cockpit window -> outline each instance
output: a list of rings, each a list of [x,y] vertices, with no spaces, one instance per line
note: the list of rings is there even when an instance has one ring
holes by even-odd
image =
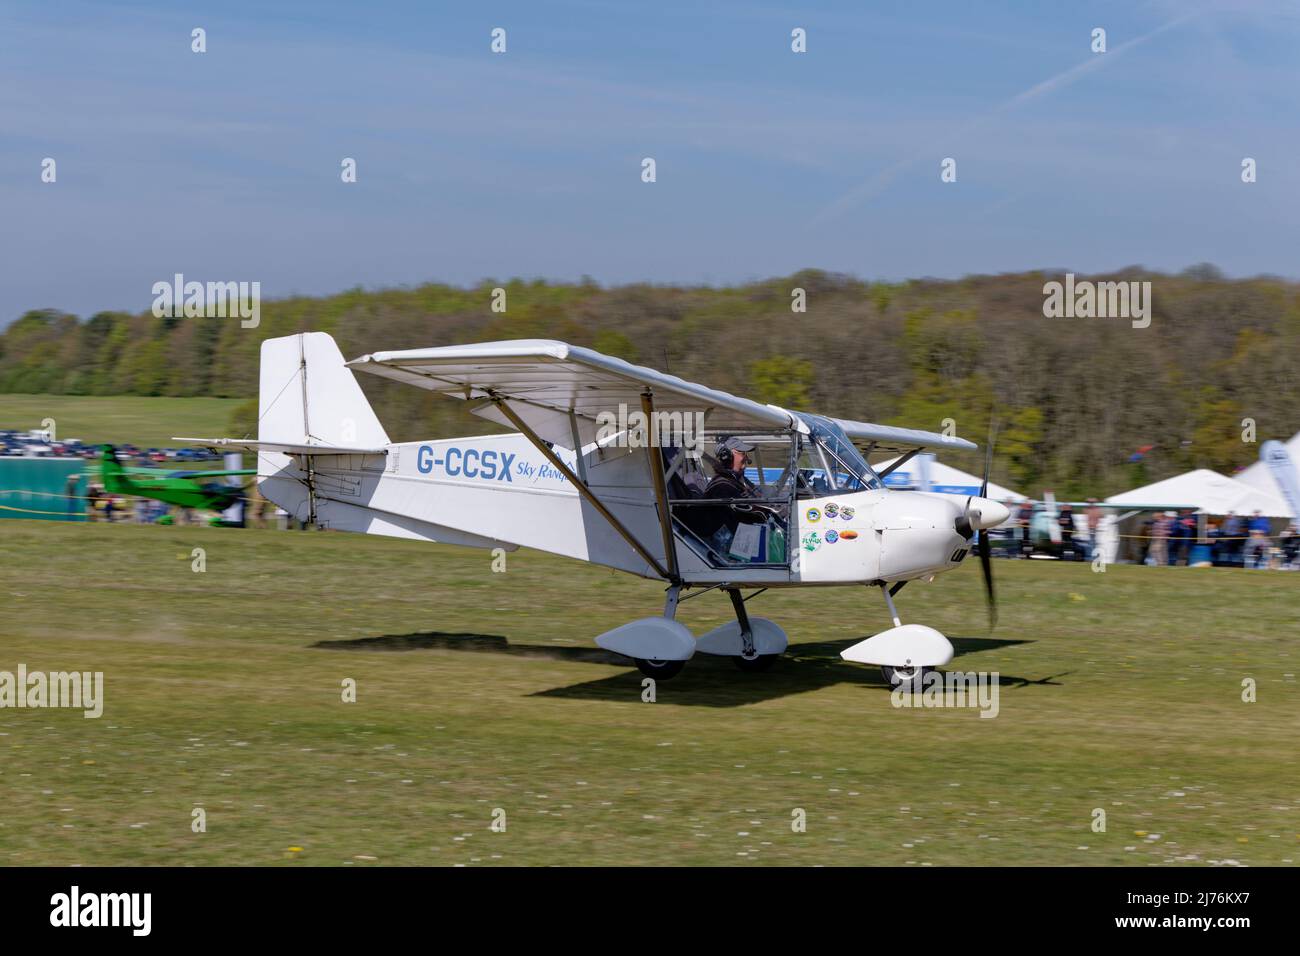
[[[877,490],[884,485],[838,424],[821,416],[800,413],[798,417],[808,426],[813,440],[825,454],[825,462],[830,474],[825,480],[836,490],[849,491]]]

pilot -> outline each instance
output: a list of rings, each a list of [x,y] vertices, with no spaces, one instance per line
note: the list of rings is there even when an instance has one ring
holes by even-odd
[[[729,437],[720,443],[715,450],[714,457],[717,462],[717,472],[706,488],[705,497],[712,499],[723,499],[753,497],[754,489],[744,475],[744,470],[749,461],[749,456],[754,450],[754,445],[736,437]]]
[[[756,489],[744,476],[744,470],[754,449],[753,445],[737,437],[729,437],[718,445],[714,454],[717,463],[715,476],[709,483],[704,494],[705,499],[738,499],[754,497]],[[733,503],[727,506],[699,509],[706,513],[700,517],[705,526],[700,529],[705,540],[711,540],[724,553],[728,552],[738,524],[763,524],[769,514],[760,506]]]

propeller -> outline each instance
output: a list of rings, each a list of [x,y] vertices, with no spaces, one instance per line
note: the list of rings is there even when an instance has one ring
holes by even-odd
[[[978,533],[977,547],[984,579],[989,618],[989,626],[992,631],[997,625],[998,611],[992,574],[991,549],[988,530],[982,528]],[[984,472],[979,496],[986,500],[996,433],[996,424],[991,420]]]
[[[955,521],[955,529],[960,536],[967,540],[975,539],[975,549],[979,555],[986,591],[990,631],[997,626],[997,606],[991,566],[991,548],[988,529],[1007,519],[1008,513],[1003,505],[988,500],[987,495],[996,431],[995,426],[991,424],[984,471],[979,496],[968,496],[963,512]],[[975,506],[977,499],[981,504]]]

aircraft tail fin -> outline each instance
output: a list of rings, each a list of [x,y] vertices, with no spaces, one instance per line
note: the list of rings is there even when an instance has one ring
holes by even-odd
[[[333,338],[327,333],[309,332],[265,340],[262,344],[260,362],[258,437],[260,442],[290,445],[321,445],[351,448],[382,448],[389,444],[389,438]]]
[[[115,446],[109,444],[102,446],[100,460],[100,480],[106,491],[116,494],[125,494],[130,493],[130,482],[125,470],[117,459]]]

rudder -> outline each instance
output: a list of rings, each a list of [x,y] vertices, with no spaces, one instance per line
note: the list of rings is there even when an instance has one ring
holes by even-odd
[[[331,445],[384,447],[391,442],[333,338],[328,333],[308,332],[265,340],[261,345],[260,366],[258,439],[269,441],[316,443]]]

